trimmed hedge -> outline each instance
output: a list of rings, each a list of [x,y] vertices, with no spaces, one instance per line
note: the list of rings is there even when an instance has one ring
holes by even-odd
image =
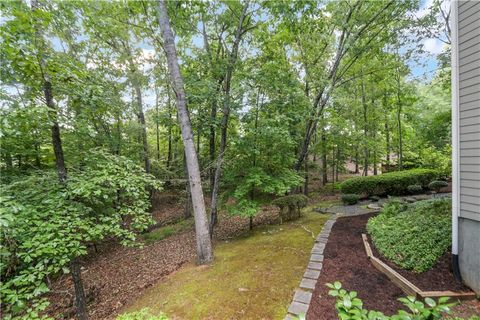
[[[345,204],[349,205],[353,205],[359,202],[360,196],[356,194],[343,194],[341,197],[342,202]]]
[[[420,185],[414,184],[416,185],[411,185],[407,187],[407,190],[410,192],[408,193],[414,194],[418,194],[423,192],[423,189],[421,185]]]
[[[433,181],[429,183],[428,186],[429,189],[437,192],[441,189],[448,186],[448,183],[444,181]]]
[[[341,192],[347,194],[360,194],[368,196],[377,195],[377,196],[390,195],[399,195],[408,194],[408,186],[413,185],[420,185],[423,187],[427,187],[429,183],[437,178],[439,174],[436,170],[430,169],[414,169],[410,170],[386,173],[381,175],[362,177],[357,177],[344,181],[341,185]]]
[[[278,198],[272,201],[272,204],[280,208],[280,217],[281,221],[287,221],[299,218],[301,213],[300,209],[306,207],[308,203],[308,197],[302,194],[294,194]]]

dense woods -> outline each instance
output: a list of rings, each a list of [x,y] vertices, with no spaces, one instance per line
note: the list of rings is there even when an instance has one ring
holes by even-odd
[[[78,319],[88,318],[78,259],[104,240],[113,239],[125,245],[136,245],[136,235],[153,223],[149,210],[152,195],[163,190],[186,189],[187,216],[194,215],[199,263],[210,263],[214,257],[211,240],[220,209],[251,220],[258,213],[262,204],[276,197],[300,192],[308,196],[308,172],[319,171],[322,184],[337,183],[339,174],[348,172],[366,175],[417,167],[441,169],[445,176],[450,172],[449,36],[435,17],[449,18],[440,1],[434,1],[427,14],[417,17],[418,1],[184,1],[56,1],[36,0],[2,2],[1,37],[1,183],[1,273],[2,311],[5,316],[33,318],[48,305],[43,296],[56,274],[69,271],[75,284]],[[412,76],[411,68],[429,54],[418,39],[435,37],[446,43],[436,72],[421,80]]]

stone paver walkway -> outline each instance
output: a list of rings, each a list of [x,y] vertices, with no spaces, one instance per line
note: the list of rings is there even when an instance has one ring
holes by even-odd
[[[314,288],[322,270],[323,254],[331,229],[336,220],[339,215],[334,214],[325,224],[316,239],[311,252],[311,257],[299,286],[294,295],[293,300],[288,309],[288,313],[284,319],[298,319],[297,317],[302,314],[306,314],[308,310]]]

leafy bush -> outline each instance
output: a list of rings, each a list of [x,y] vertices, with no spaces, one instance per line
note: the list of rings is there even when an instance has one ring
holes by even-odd
[[[351,194],[364,194],[368,196],[375,195],[379,196],[386,195],[400,195],[408,193],[408,186],[416,184],[426,187],[429,182],[438,177],[437,171],[430,169],[413,169],[410,170],[386,173],[382,175],[352,178],[345,181],[341,184],[341,189],[342,193]]]
[[[412,185],[409,185],[407,188],[408,192],[411,194],[417,194],[422,193],[423,189],[424,188],[420,185],[416,184]]]
[[[280,217],[282,221],[286,221],[295,219],[300,217],[300,209],[306,207],[309,198],[302,194],[293,194],[295,195],[290,195],[278,198],[272,201],[272,204],[280,208]]]
[[[157,316],[152,315],[147,308],[145,308],[140,311],[128,313],[125,313],[117,317],[116,320],[168,320],[167,316],[163,314],[161,314]]]
[[[360,196],[356,194],[342,194],[341,197],[342,202],[345,204],[349,205],[353,205],[359,202]]]
[[[295,154],[291,152],[296,143],[287,128],[283,126],[284,117],[275,118],[265,117],[260,126],[255,125],[254,118],[247,118],[242,129],[242,135],[232,135],[229,150],[225,156],[224,184],[225,198],[233,197],[236,201],[227,205],[227,210],[232,214],[250,218],[256,215],[260,208],[262,196],[282,196],[303,183],[303,178],[293,167],[296,160]]]
[[[108,237],[118,239],[123,245],[134,245],[136,238],[136,234],[152,223],[149,207],[149,186],[159,187],[153,177],[146,175],[143,169],[127,158],[105,154],[101,152],[94,152],[86,159],[82,170],[71,169],[67,185],[59,185],[55,172],[45,172],[23,177],[19,180],[3,186],[1,191],[2,195],[0,247],[0,274],[2,281],[0,286],[3,315],[7,317],[22,316],[26,319],[36,318],[39,311],[46,309],[47,301],[38,297],[49,290],[45,279],[60,272],[69,272],[68,267],[71,260],[87,253],[87,246]]]
[[[450,308],[456,303],[448,303],[449,297],[440,297],[437,302],[430,298],[425,298],[424,303],[411,296],[399,299],[410,311],[399,310],[395,315],[389,316],[385,316],[382,312],[364,309],[362,300],[357,297],[357,292],[353,291],[349,292],[342,288],[341,283],[337,281],[333,284],[326,284],[331,289],[328,294],[336,298],[336,302],[335,307],[337,311],[339,319],[344,320],[356,319],[361,320],[433,320],[442,318],[442,314],[446,314],[450,313]]]
[[[387,203],[378,216],[370,218],[367,224],[367,231],[371,235],[374,245],[384,257],[405,269],[412,269],[416,272],[422,272],[430,269],[451,245],[451,238],[447,235],[451,235],[451,199],[433,199],[408,204],[395,201]]]
[[[448,183],[444,181],[438,181],[436,180],[429,183],[428,186],[429,189],[437,192],[441,189],[448,186]]]

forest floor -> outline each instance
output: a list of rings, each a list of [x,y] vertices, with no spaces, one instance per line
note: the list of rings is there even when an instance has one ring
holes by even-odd
[[[97,250],[92,250],[82,263],[82,276],[88,303],[89,315],[91,319],[114,319],[124,307],[139,298],[150,287],[164,284],[160,281],[186,264],[192,263],[195,259],[195,239],[193,219],[184,219],[184,204],[182,204],[182,196],[174,192],[165,192],[155,195],[153,203],[152,213],[157,223],[156,228],[143,235],[144,244],[142,248],[130,248],[107,242],[97,246]],[[292,228],[292,234],[300,233],[309,234],[298,226],[285,228],[278,225],[278,209],[269,205],[264,205],[261,211],[254,219],[254,230],[250,233],[248,219],[221,213],[219,223],[214,232],[216,261],[220,262],[228,247],[229,240],[241,238],[231,244],[239,250],[243,243],[251,249],[254,243],[249,246],[249,239],[244,236],[253,234],[255,238],[266,244],[266,239],[261,239],[264,231],[268,236],[269,232],[277,233],[280,238],[285,234],[277,230],[279,228],[285,230]],[[73,284],[69,275],[65,274],[53,280],[50,286],[51,292],[47,295],[51,302],[47,311],[49,315],[59,319],[73,319],[75,314]],[[336,192],[328,189],[321,192],[312,192],[311,203],[318,207],[319,202],[326,206],[333,205],[338,199]],[[313,217],[320,217],[312,223],[321,227],[324,219],[317,213]],[[301,254],[297,259],[299,269],[303,269],[305,264],[301,260]],[[305,246],[306,254],[310,251],[311,243],[306,241]],[[277,304],[279,311],[286,307],[290,296],[283,305]],[[291,293],[290,289],[286,289],[281,293],[288,297]],[[270,261],[272,267],[279,263]],[[309,224],[310,214],[305,223]],[[289,250],[285,249],[282,253],[287,254]],[[316,181],[312,181],[312,190]],[[311,230],[317,232],[317,227]],[[216,268],[223,268],[221,264]]]

